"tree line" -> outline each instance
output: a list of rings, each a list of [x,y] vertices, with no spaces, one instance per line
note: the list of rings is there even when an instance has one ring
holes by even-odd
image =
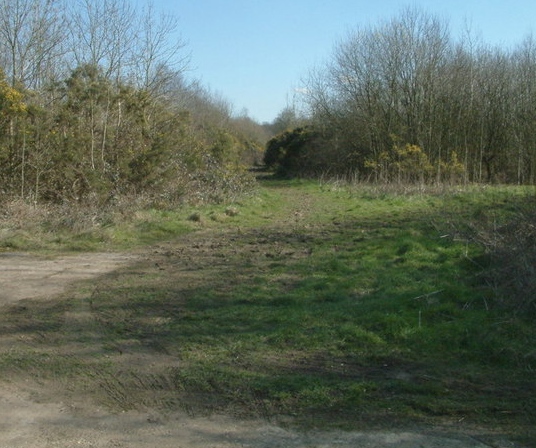
[[[536,179],[536,42],[530,34],[516,47],[508,49],[486,45],[469,32],[457,40],[452,38],[448,23],[417,8],[408,8],[392,19],[370,27],[357,29],[336,45],[330,59],[322,66],[312,69],[306,81],[307,88],[303,97],[307,118],[305,125],[276,136],[267,144],[266,163],[288,174],[329,174],[358,176],[362,179],[391,182],[507,182],[532,185]]]
[[[167,201],[177,201],[188,195],[195,200],[216,200],[222,196],[235,194],[248,183],[243,166],[249,164],[261,152],[262,128],[245,116],[236,117],[227,101],[196,81],[185,78],[190,56],[182,39],[178,34],[178,22],[174,16],[156,13],[149,4],[138,9],[127,0],[3,0],[0,4],[0,190],[3,199],[17,197],[36,201],[105,203],[123,195],[145,195]]]

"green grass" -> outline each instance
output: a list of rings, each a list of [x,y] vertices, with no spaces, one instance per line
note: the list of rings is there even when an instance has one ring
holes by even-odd
[[[338,187],[303,181],[265,182],[258,196],[233,205],[240,213],[229,217],[222,206],[195,210],[204,218],[192,223],[190,210],[145,215],[132,224],[129,231],[114,229],[119,247],[134,246],[168,239],[168,254],[160,259],[161,271],[142,264],[108,279],[85,297],[66,301],[70,308],[89,301],[100,337],[93,337],[96,328],[82,328],[74,336],[44,322],[42,331],[58,346],[76,341],[94,346],[92,354],[82,353],[74,366],[102,363],[108,385],[122,375],[121,384],[132,398],[117,405],[126,409],[151,400],[140,390],[150,383],[167,398],[159,403],[197,413],[214,411],[271,417],[292,415],[296,422],[351,427],[379,427],[431,422],[476,425],[502,429],[521,438],[535,425],[536,392],[534,381],[536,332],[530,319],[508,314],[494,306],[493,290],[480,281],[481,266],[473,261],[482,256],[482,249],[456,233],[484,215],[499,222],[511,219],[525,192],[517,188],[493,188],[436,194],[404,195]],[[171,356],[179,365],[159,365],[145,377],[132,366],[113,363],[120,346],[137,353]],[[53,318],[55,310],[32,316],[35,321]],[[2,370],[15,358],[0,359]],[[17,363],[24,365],[24,355],[19,353]],[[173,241],[188,230],[190,235]]]

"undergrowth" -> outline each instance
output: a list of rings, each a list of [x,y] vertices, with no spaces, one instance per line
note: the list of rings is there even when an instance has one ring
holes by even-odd
[[[511,210],[510,215],[506,217],[493,213],[486,212],[472,225],[466,236],[485,248],[485,256],[481,257],[478,261],[483,267],[482,279],[494,290],[494,300],[507,312],[516,315],[525,315],[536,317],[536,198],[532,196],[521,202],[510,204]]]

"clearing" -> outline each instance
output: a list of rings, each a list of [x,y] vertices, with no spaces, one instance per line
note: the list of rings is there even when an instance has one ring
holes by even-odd
[[[151,307],[137,312],[135,329],[129,324],[133,311],[128,307],[140,307],[136,293],[143,289],[144,297],[159,296],[150,288],[159,287],[166,291],[173,283],[188,298],[208,280],[228,276],[228,268],[239,260],[247,269],[228,279],[230,284],[242,281],[240,277],[256,270],[276,268],[281,257],[300,262],[310,257],[312,240],[295,231],[303,222],[303,229],[312,230],[304,217],[310,205],[305,196],[286,215],[286,224],[291,223],[294,230],[286,234],[274,226],[245,232],[241,229],[204,229],[168,242],[127,253],[83,253],[43,257],[22,253],[0,253],[0,307],[3,317],[0,344],[2,357],[0,385],[0,448],[35,447],[159,447],[163,448],[232,447],[270,448],[277,447],[405,447],[450,448],[519,447],[501,432],[471,424],[463,426],[463,417],[433,420],[428,423],[404,425],[384,418],[376,425],[364,424],[362,432],[323,428],[323,422],[295,426],[293,416],[274,419],[259,397],[260,402],[228,405],[210,397],[212,389],[187,398],[188,406],[177,406],[177,396],[186,380],[178,373],[189,358],[178,359],[171,340],[166,339],[171,332],[169,317],[179,312],[191,319],[183,302],[167,305],[166,315],[156,315]],[[381,376],[404,382],[417,378],[417,373],[399,366]],[[315,374],[323,367],[296,355],[298,367]],[[295,281],[290,273],[278,279],[289,289]],[[236,347],[236,364],[252,362]],[[115,297],[123,295],[117,306],[106,301],[108,292]],[[350,375],[344,368],[340,367],[341,374]],[[110,337],[112,325],[116,336]]]
[[[503,440],[500,444],[489,445],[478,440],[476,434],[454,435],[449,436],[429,429],[421,432],[401,431],[349,432],[337,431],[321,432],[317,431],[301,432],[282,428],[265,421],[240,419],[224,416],[192,417],[185,414],[161,415],[153,410],[121,412],[112,412],[93,403],[91,397],[74,397],[60,384],[43,383],[37,378],[20,383],[16,377],[3,379],[0,385],[0,448],[31,447],[152,447],[172,448],[231,447],[364,447],[402,447],[452,448],[513,447],[514,445]],[[2,253],[0,257],[0,306],[19,307],[22,313],[25,308],[34,306],[37,300],[53,301],[77,282],[85,279],[100,282],[99,278],[139,259],[141,255],[101,253],[87,253],[54,258],[38,258],[25,254]],[[40,337],[39,329],[15,335],[5,330],[0,338],[0,346],[4,350],[17,350],[18,345],[27,345]],[[156,361],[153,357],[137,355],[135,362],[150,365]]]

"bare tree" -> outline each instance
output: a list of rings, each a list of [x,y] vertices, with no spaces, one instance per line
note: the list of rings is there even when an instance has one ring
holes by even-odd
[[[429,151],[438,151],[436,113],[438,88],[441,84],[441,70],[447,64],[450,40],[446,23],[417,9],[405,9],[400,17],[371,28],[358,29],[336,47],[334,55],[326,70],[315,74],[309,84],[309,98],[314,114],[320,113],[323,121],[328,120],[338,140],[336,144],[345,154],[342,159],[343,165],[354,164],[355,168],[362,169],[365,159],[372,157],[376,159],[391,151],[394,137],[405,142],[418,145]],[[439,160],[441,156],[440,150],[435,156]]]
[[[136,12],[127,0],[79,0],[73,3],[69,11],[70,22],[69,26],[72,65],[70,69],[74,69],[78,66],[91,65],[101,68],[106,78],[116,82],[125,75],[131,60],[133,45],[136,35]]]
[[[536,119],[536,112],[534,106],[536,102],[536,42],[530,34],[516,49],[512,56],[512,62],[515,74],[514,83],[514,96],[516,100],[513,104],[513,128],[517,155],[517,183],[534,183],[536,179],[536,130],[534,126]]]
[[[400,157],[419,154],[427,170],[433,165],[426,177],[437,182],[455,177],[467,181],[500,181],[533,182],[536,177],[535,121],[534,104],[536,100],[536,46],[530,36],[513,52],[487,46],[467,33],[460,42],[453,42],[446,22],[410,7],[393,19],[373,27],[357,29],[337,45],[332,57],[325,67],[311,71],[306,96],[313,120],[330,142],[324,146],[330,153],[330,166],[356,169],[380,179],[393,178],[393,170],[389,166],[401,166]]]
[[[42,86],[55,71],[62,53],[62,34],[60,30],[61,17],[63,8],[60,0],[4,0],[0,5],[0,58],[12,85],[18,84],[34,89]]]
[[[178,73],[182,73],[187,68],[189,61],[189,55],[182,53],[186,45],[178,33],[178,20],[175,16],[163,13],[157,16],[152,5],[150,4],[142,10],[136,35],[136,45],[131,56],[133,63],[135,80],[138,87],[154,93],[161,91]]]

